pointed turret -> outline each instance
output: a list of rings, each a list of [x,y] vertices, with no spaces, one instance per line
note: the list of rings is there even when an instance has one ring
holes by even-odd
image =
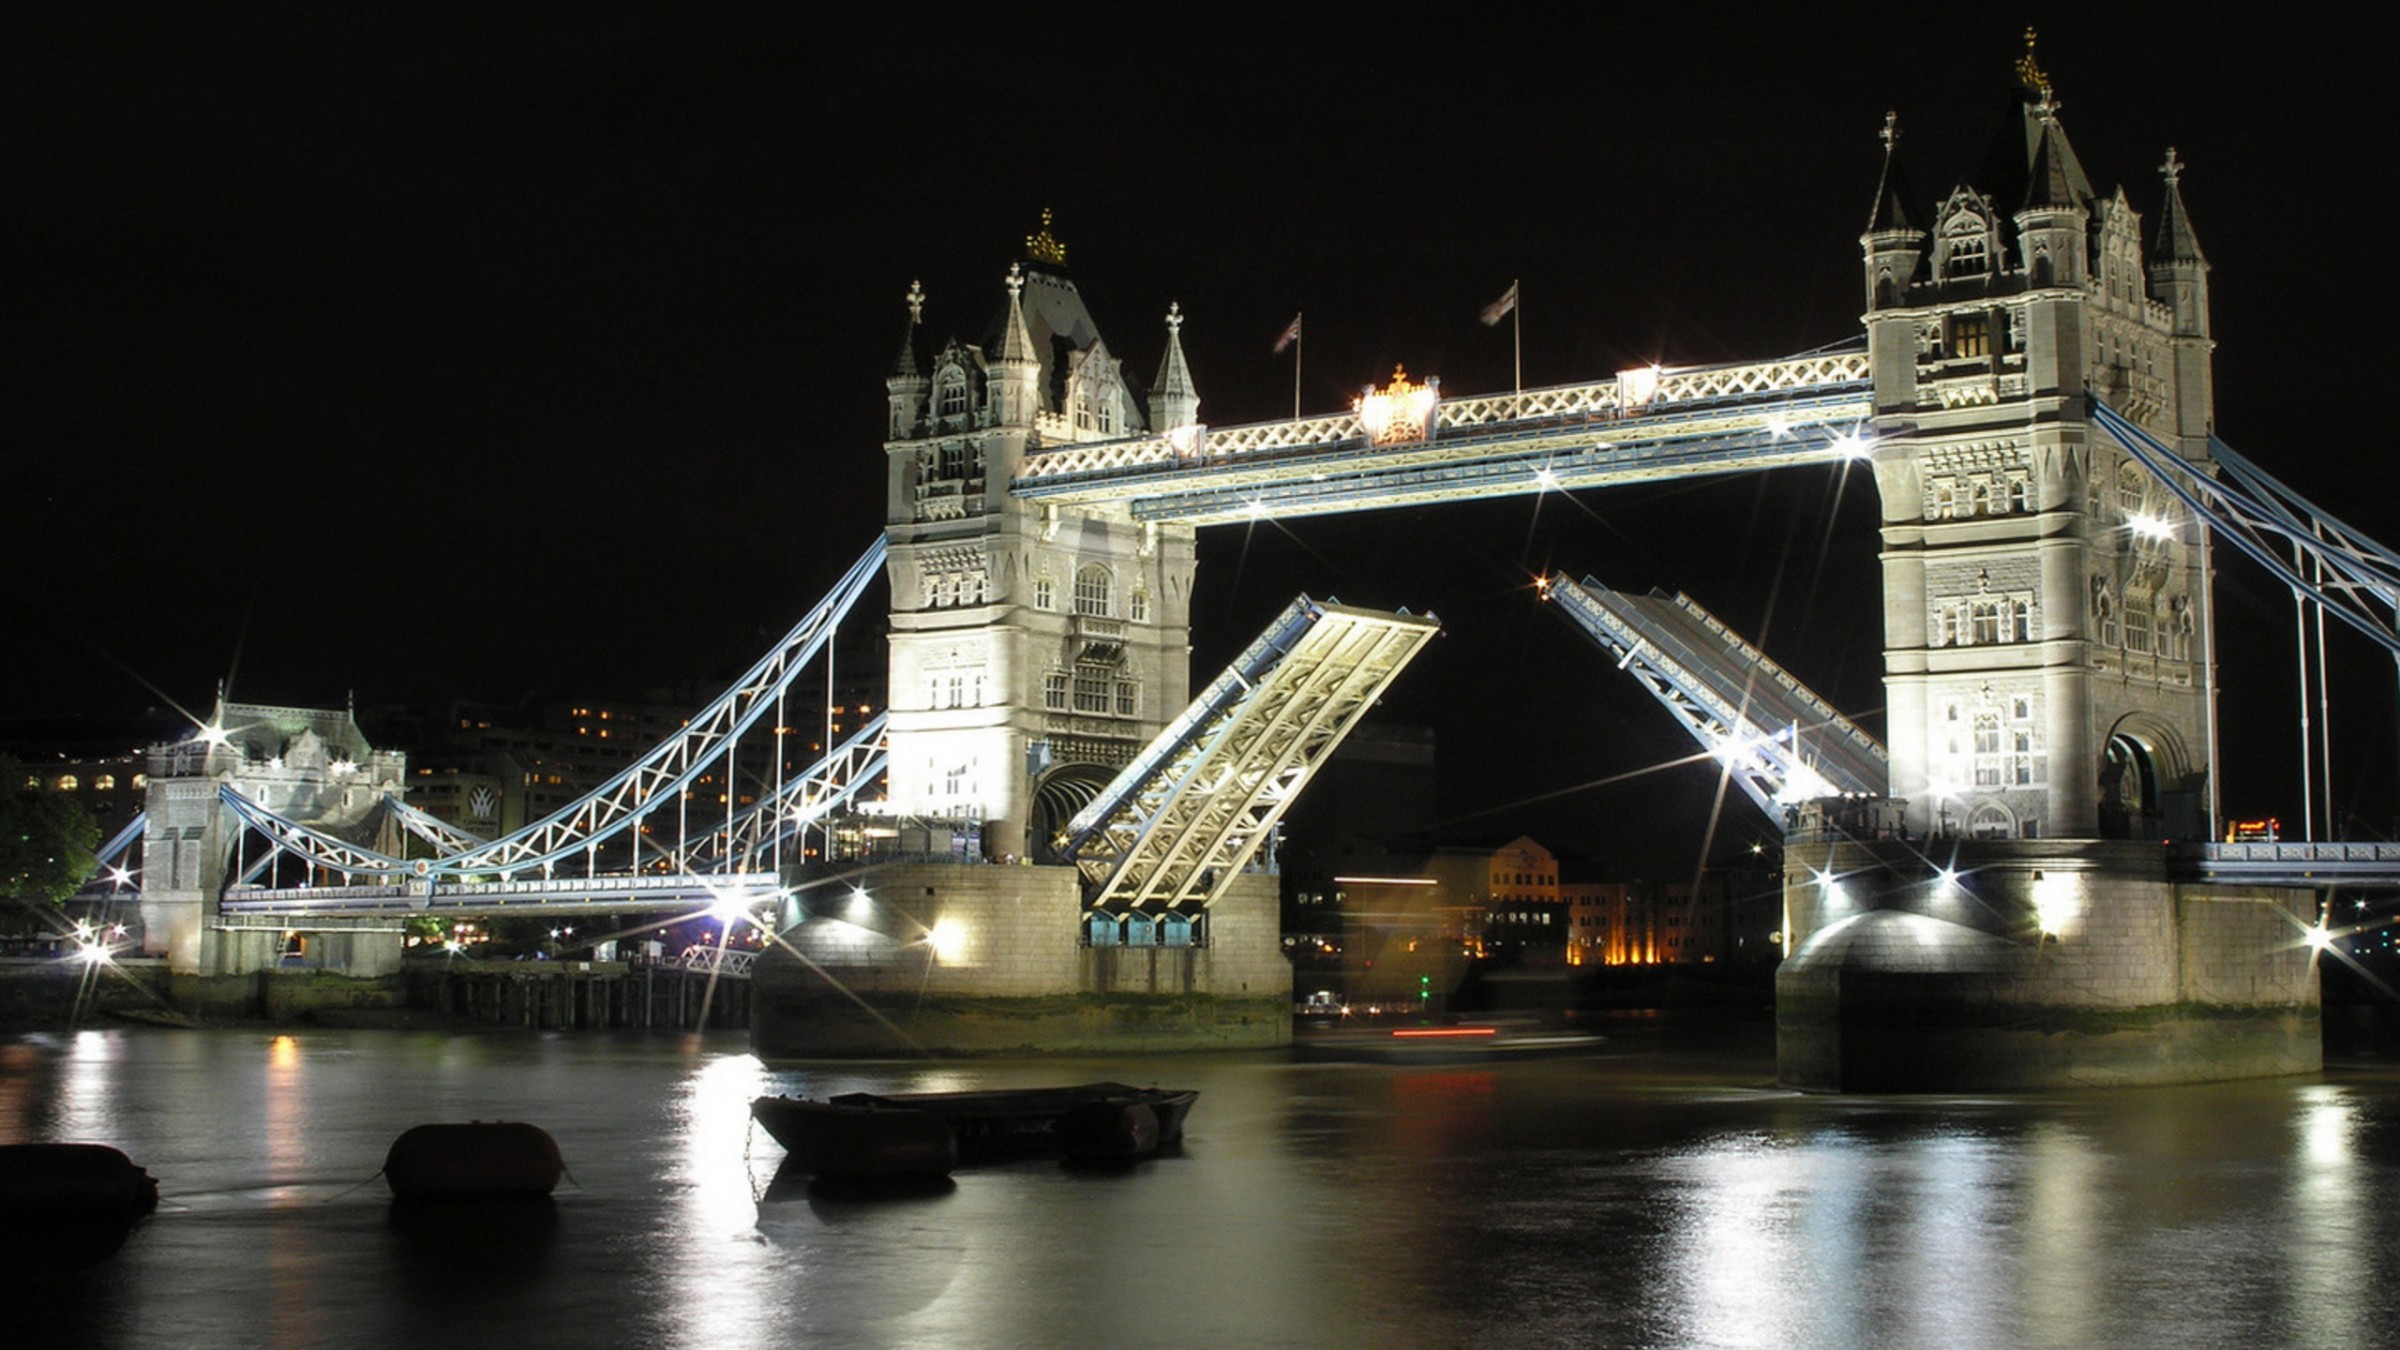
[[[2149,294],[2172,311],[2172,350],[2176,366],[2178,399],[2176,415],[2188,458],[2205,456],[2205,436],[2213,426],[2213,374],[2210,358],[2212,347],[2208,278],[2210,266],[2197,243],[2180,190],[2181,162],[2170,146],[2160,169],[2164,186],[2164,203],[2149,275]]]
[[[1888,112],[1880,136],[1885,150],[1875,206],[1866,232],[1860,237],[1865,256],[1865,279],[1868,311],[1899,306],[1916,280],[1927,235],[1911,204],[1913,194],[1896,152],[1899,135],[1896,112]]]
[[[2087,271],[2086,246],[2090,191],[2057,119],[2057,105],[2045,84],[2031,111],[2034,130],[2023,201],[2015,215],[2022,270],[2033,287],[2080,285]]]
[[[1913,195],[1897,157],[1897,112],[1888,112],[1880,135],[1884,149],[1884,161],[1874,212],[1862,240],[1870,361],[1875,371],[1878,395],[1913,402],[1915,377],[1915,343],[1913,323],[1898,313],[1917,283],[1928,237],[1911,206]]]
[[[904,439],[915,434],[925,415],[929,383],[927,363],[923,349],[922,314],[925,297],[919,282],[913,280],[907,296],[909,318],[900,349],[887,382],[890,410],[889,439]]]
[[[2158,262],[2196,265],[2205,271],[2208,264],[2192,229],[2180,190],[2181,164],[2175,150],[2170,147],[2160,168],[2165,190],[2165,202],[2154,252]]]
[[[1008,303],[996,352],[990,363],[989,393],[992,423],[997,426],[1029,427],[1039,407],[1041,365],[1025,318],[1022,293],[1026,281],[1023,266],[1013,263],[1007,276]]]
[[[1171,302],[1167,317],[1167,347],[1148,399],[1151,430],[1161,433],[1195,425],[1200,401],[1180,343],[1180,328],[1183,321],[1179,303]]]

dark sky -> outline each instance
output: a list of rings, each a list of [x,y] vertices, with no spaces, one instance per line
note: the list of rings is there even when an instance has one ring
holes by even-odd
[[[126,670],[193,704],[238,660],[235,694],[264,702],[621,692],[730,674],[812,601],[879,526],[884,373],[920,277],[934,330],[978,337],[1001,297],[1001,275],[1046,206],[1110,344],[1147,374],[1174,299],[1211,424],[1287,414],[1292,368],[1267,350],[1295,309],[1308,312],[1303,408],[1329,411],[1400,361],[1459,395],[1508,387],[1510,346],[1476,311],[1521,277],[1527,383],[1591,380],[1631,365],[1771,358],[1852,336],[1883,112],[1897,108],[1915,186],[1932,197],[1981,163],[2029,18],[2090,176],[2154,213],[2162,151],[2174,144],[2215,286],[2221,433],[2290,482],[2400,538],[2390,451],[2369,411],[2392,365],[2393,272],[2374,197],[2391,122],[2380,53],[2332,24],[2207,24],[2049,6],[1972,21],[1744,21],[1594,8],[1567,25],[1292,9],[1269,34],[1127,5],[999,26],[801,6],[773,16],[597,6],[431,20],[349,6],[125,9],[10,31],[5,403],[8,658],[0,664],[0,717],[132,711],[157,699]],[[1450,631],[1391,704],[1441,729],[1447,809],[1468,828],[1533,828],[1559,846],[1606,851],[1702,814],[1711,783],[1689,770],[1510,810],[1505,805],[1684,753],[1667,719],[1522,587],[1544,565],[1692,592],[1849,709],[1880,705],[1872,485],[1820,470],[1206,534],[1196,640],[1205,676],[1296,591],[1439,612]],[[2289,604],[2227,569],[2228,720],[2252,740],[2291,721]],[[2336,789],[2388,820],[2394,737],[2390,665],[2357,643],[2336,643],[2348,690]],[[2229,747],[2229,808],[2298,814],[2278,739],[2256,752]]]

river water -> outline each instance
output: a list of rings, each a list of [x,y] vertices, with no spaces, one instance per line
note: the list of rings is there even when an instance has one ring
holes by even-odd
[[[0,1041],[0,1139],[111,1142],[161,1179],[162,1205],[110,1259],[60,1276],[9,1275],[11,1318],[40,1345],[255,1346],[1096,1346],[2359,1347],[2400,1344],[2400,1064],[2368,1056],[2314,1077],[2201,1087],[1999,1097],[1829,1098],[1772,1088],[1771,1033],[1754,1022],[1691,1027],[1631,1019],[1591,1058],[1459,1068],[1300,1064],[1279,1055],[763,1067],[736,1036],[97,1029]],[[753,1095],[1028,1085],[1100,1079],[1200,1088],[1183,1152],[1115,1174],[1078,1173],[1038,1158],[965,1171],[932,1193],[847,1199],[772,1182],[780,1149],[746,1120]],[[551,1203],[414,1218],[374,1178],[392,1138],[416,1122],[529,1119],[557,1136],[572,1176]]]

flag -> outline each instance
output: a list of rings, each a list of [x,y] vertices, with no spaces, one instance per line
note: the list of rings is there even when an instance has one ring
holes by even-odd
[[[1486,326],[1496,326],[1499,321],[1517,308],[1519,299],[1519,283],[1513,280],[1505,293],[1481,311],[1481,322]]]
[[[1300,340],[1302,332],[1302,317],[1298,313],[1273,344],[1273,354],[1279,356],[1293,344]]]

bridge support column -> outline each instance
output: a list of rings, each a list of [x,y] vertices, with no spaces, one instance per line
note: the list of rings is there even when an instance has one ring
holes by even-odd
[[[2311,1072],[2322,1067],[2317,979],[2302,931],[2315,920],[2317,899],[2306,889],[2189,884],[2167,878],[2156,845],[2092,841],[1953,841],[1926,852],[1906,841],[1793,842],[1786,846],[1787,959],[1777,977],[1778,1077],[1787,1085],[1826,1091],[1984,1091],[2193,1082]]]

